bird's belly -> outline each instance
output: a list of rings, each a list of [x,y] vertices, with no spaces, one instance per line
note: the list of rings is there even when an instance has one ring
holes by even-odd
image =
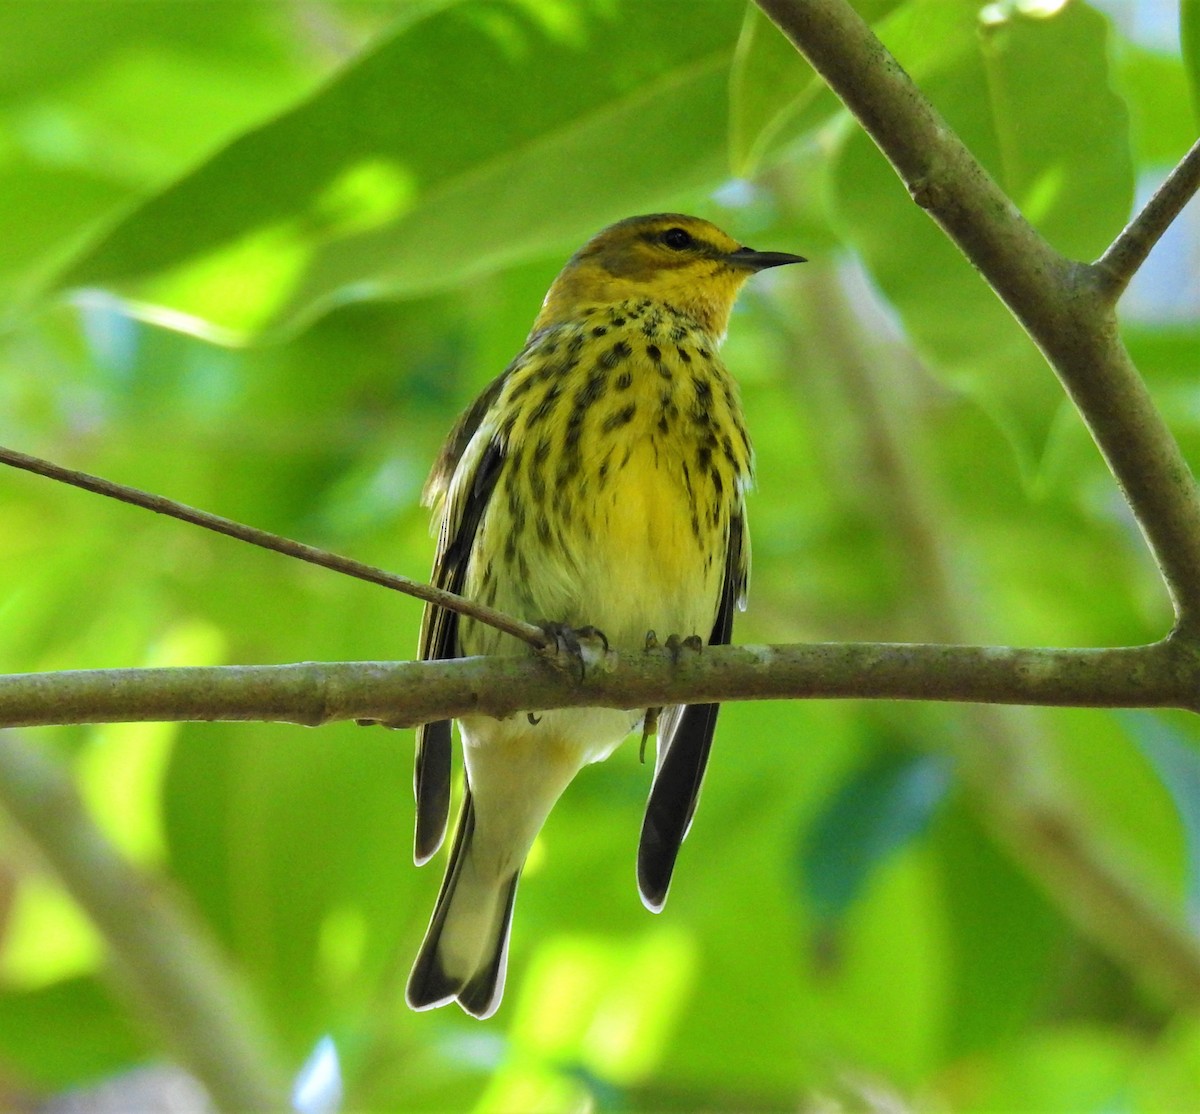
[[[602,484],[598,472],[586,473],[585,498],[558,504],[550,515],[555,542],[530,563],[529,593],[540,618],[551,618],[575,626],[592,625],[601,630],[613,646],[641,647],[652,630],[661,640],[672,634],[709,636],[715,616],[721,583],[725,536],[707,536],[694,526],[693,494],[684,483],[681,464],[646,438],[630,443],[628,456],[613,463]]]
[[[495,581],[469,584],[474,594],[494,586],[494,604],[499,609],[531,620],[560,622],[574,628],[593,626],[602,632],[611,647],[639,651],[652,631],[661,641],[672,635],[709,637],[715,617],[723,572],[726,537],[708,538],[693,526],[693,502],[681,465],[646,437],[628,441],[629,452],[611,460],[603,480],[598,466],[589,470],[586,454],[576,490],[588,492],[586,498],[562,498],[525,516],[535,527],[520,537],[524,575],[502,563],[491,565]],[[645,709],[574,708],[521,713],[499,720],[479,715],[460,718],[469,768],[493,761],[488,755],[505,754],[504,763],[521,765],[516,756],[530,750],[572,772],[584,765],[602,760],[641,722]],[[462,640],[465,653],[524,652],[518,645],[489,628],[464,620]],[[483,527],[485,552],[502,550],[496,540],[512,527],[503,501],[495,501]],[[544,513],[549,541],[537,537],[537,520]]]
[[[526,765],[564,770],[563,786],[582,766],[604,760],[643,720],[645,709],[619,710],[600,708],[571,708],[520,713],[500,719],[484,716],[462,716],[460,722],[468,772],[485,760],[480,754],[482,750],[502,751],[509,771],[500,782],[512,781],[517,793],[521,784],[529,784],[529,779],[520,777],[520,769]]]

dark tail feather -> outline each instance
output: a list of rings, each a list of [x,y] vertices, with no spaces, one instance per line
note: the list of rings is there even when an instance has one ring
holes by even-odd
[[[417,865],[423,865],[440,847],[445,834],[449,809],[451,776],[451,720],[428,723],[418,729],[414,770],[415,820],[414,860]]]
[[[468,856],[475,825],[473,800],[468,790],[459,820],[445,876],[430,923],[407,984],[406,999],[412,1010],[423,1010],[437,1007],[457,998],[465,1012],[482,1019],[491,1016],[499,1006],[505,978],[509,936],[519,872],[483,893],[459,894],[459,885]],[[490,918],[484,916],[480,947],[481,961],[468,970],[447,970],[443,948],[443,938],[452,915],[468,923],[478,914],[484,902],[495,907]]]
[[[638,852],[638,884],[644,905],[653,912],[660,912],[665,903],[675,862],[694,813],[711,745],[719,704],[684,706],[670,733],[671,737],[662,743],[666,748],[665,755],[653,781],[642,828]]]
[[[457,993],[457,999],[464,1010],[479,1019],[490,1017],[498,1009],[502,997],[507,966],[508,950],[516,890],[519,877],[517,873],[507,887],[502,916],[502,927],[490,962],[479,969],[476,973]]]

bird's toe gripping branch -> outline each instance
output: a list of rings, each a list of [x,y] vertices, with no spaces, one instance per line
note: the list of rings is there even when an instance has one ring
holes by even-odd
[[[670,653],[673,663],[677,665],[684,649],[699,653],[704,649],[705,643],[699,635],[693,634],[682,638],[676,634],[669,635],[664,642],[660,643],[654,630],[648,630],[645,639],[644,650],[649,651],[664,648]],[[639,762],[644,763],[647,742],[651,736],[657,735],[660,716],[664,708],[661,706],[648,708],[644,720],[639,752]]]
[[[591,625],[575,628],[560,622],[547,621],[537,624],[547,634],[548,644],[542,652],[549,659],[561,665],[577,668],[580,682],[585,679],[591,659],[601,658],[610,650],[608,639],[602,631]]]
[[[683,637],[676,634],[669,635],[664,642],[660,643],[654,630],[649,630],[645,638],[645,650],[649,651],[664,648],[670,652],[673,663],[678,664],[683,650],[685,649],[698,653],[703,650],[705,643],[699,635],[694,634]]]

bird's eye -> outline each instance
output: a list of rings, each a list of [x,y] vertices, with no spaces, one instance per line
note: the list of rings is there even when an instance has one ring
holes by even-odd
[[[661,234],[661,243],[674,250],[683,250],[693,245],[693,238],[687,231],[679,227],[672,227]]]

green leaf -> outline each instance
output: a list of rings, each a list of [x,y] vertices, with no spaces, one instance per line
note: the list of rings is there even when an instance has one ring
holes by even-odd
[[[1122,227],[1132,195],[1132,175],[1124,110],[1109,88],[1103,20],[1071,2],[1049,17],[1037,18],[1020,8],[989,6],[991,23],[979,51],[954,53],[950,43],[976,33],[960,20],[949,28],[941,49],[950,62],[937,68],[924,83],[923,90],[979,160],[1026,206],[1028,216],[1061,250],[1088,255]],[[1036,484],[1054,425],[1064,403],[1061,389],[1038,351],[1002,303],[931,220],[915,206],[874,144],[857,127],[847,135],[833,165],[833,212],[847,240],[859,250],[876,283],[900,315],[912,341],[930,361],[934,371],[975,399],[1008,438],[1027,484]],[[1059,70],[1073,75],[1070,89],[1060,81]],[[1070,62],[1059,60],[1056,51],[1067,51]]]
[[[114,1003],[106,988],[94,977],[78,977],[30,991],[0,993],[0,1054],[6,1077],[17,1076],[24,1085],[56,1090],[75,1086],[115,1072],[139,1060],[148,1051],[122,1008]]]
[[[1180,757],[1167,749],[1173,745],[1151,726],[1172,723],[1173,713],[1158,712],[1148,717],[1119,715],[1100,710],[1072,709],[1057,713],[1062,726],[1057,740],[1056,758],[1072,786],[1075,797],[1082,804],[1102,838],[1111,839],[1116,846],[1129,849],[1146,890],[1181,911],[1188,899],[1196,858],[1174,794],[1187,791],[1181,782],[1169,783],[1158,761],[1170,753],[1175,764],[1171,772],[1176,779],[1187,769]],[[1157,740],[1146,745],[1145,738],[1152,733]]]
[[[948,948],[955,965],[950,1023],[947,1027],[948,1053],[956,1057],[972,1054],[1016,1037],[1032,1023],[1048,982],[1060,976],[1061,950],[1069,931],[1043,892],[988,838],[979,821],[960,799],[939,814],[930,836],[940,867]]]
[[[802,136],[810,134],[845,110],[789,39],[752,3],[747,9],[730,76],[730,117],[729,138],[730,164],[734,175],[750,177],[769,159]],[[957,18],[913,0],[860,0],[854,5],[859,15],[872,24],[886,42],[903,39],[928,62],[941,56],[943,37],[930,24],[930,19]]]
[[[735,175],[747,177],[754,173],[767,152],[793,136],[800,116],[818,97],[830,98],[827,89],[800,53],[755,5],[749,5],[747,9],[730,76],[730,163]],[[834,110],[835,103],[829,100],[828,111]]]
[[[108,220],[140,195],[160,187],[213,150],[213,146],[292,101],[330,68],[331,59],[303,58],[293,50],[286,27],[268,5],[195,0],[183,6],[172,0],[141,0],[137,3],[44,3],[39,0],[12,0],[0,5],[0,282],[0,314],[7,317],[34,298]],[[350,19],[340,27],[350,37]]]
[[[61,275],[62,286],[104,285],[240,333],[292,323],[350,297],[420,294],[583,238],[600,225],[633,209],[659,207],[681,191],[718,181],[725,171],[728,72],[743,8],[732,0],[708,3],[700,20],[683,3],[598,3],[553,9],[471,0],[405,27],[347,68],[313,98],[276,121],[245,135],[187,177],[135,210]]]
[[[372,986],[395,953],[398,928],[425,919],[414,894],[419,882],[409,856],[411,807],[398,807],[409,798],[409,738],[380,728],[347,728],[317,735],[286,728],[265,728],[249,748],[232,727],[212,725],[199,732],[183,731],[171,760],[164,805],[172,865],[240,965],[262,994],[299,1063],[320,1033],[330,1031],[348,986]]]
[[[1044,1028],[1003,1049],[968,1078],[950,1082],[948,1103],[951,1109],[971,1111],[1033,1111],[1118,1112],[1155,1109],[1132,1104],[1127,1091],[1141,1053],[1130,1033],[1078,1023]]]
[[[1180,30],[1181,50],[1184,68],[1186,74],[1194,119],[1200,122],[1200,0],[1180,0]]]
[[[840,916],[849,908],[878,867],[926,829],[949,784],[950,776],[946,761],[939,756],[884,750],[855,771],[831,797],[809,832],[801,852],[801,876],[806,897],[820,916],[832,919]]]
[[[1132,204],[1134,185],[1127,110],[1111,86],[1108,56],[1108,19],[1077,0],[1052,8],[1041,3],[1015,1],[988,5],[980,19],[980,41],[995,132],[998,142],[1002,185],[1024,214],[1058,250],[1073,258],[1090,259],[1098,255],[1123,225]]]
[[[1193,924],[1200,923],[1200,753],[1195,744],[1173,729],[1162,717],[1147,713],[1124,713],[1119,717],[1140,749],[1150,761],[1165,787],[1176,810],[1183,830],[1186,850],[1185,900],[1189,917]]]
[[[1189,101],[1189,83],[1186,71],[1180,59],[1128,43],[1122,43],[1116,52],[1114,73],[1130,113],[1136,160],[1140,167],[1171,165],[1184,155],[1196,137],[1196,118]]]

